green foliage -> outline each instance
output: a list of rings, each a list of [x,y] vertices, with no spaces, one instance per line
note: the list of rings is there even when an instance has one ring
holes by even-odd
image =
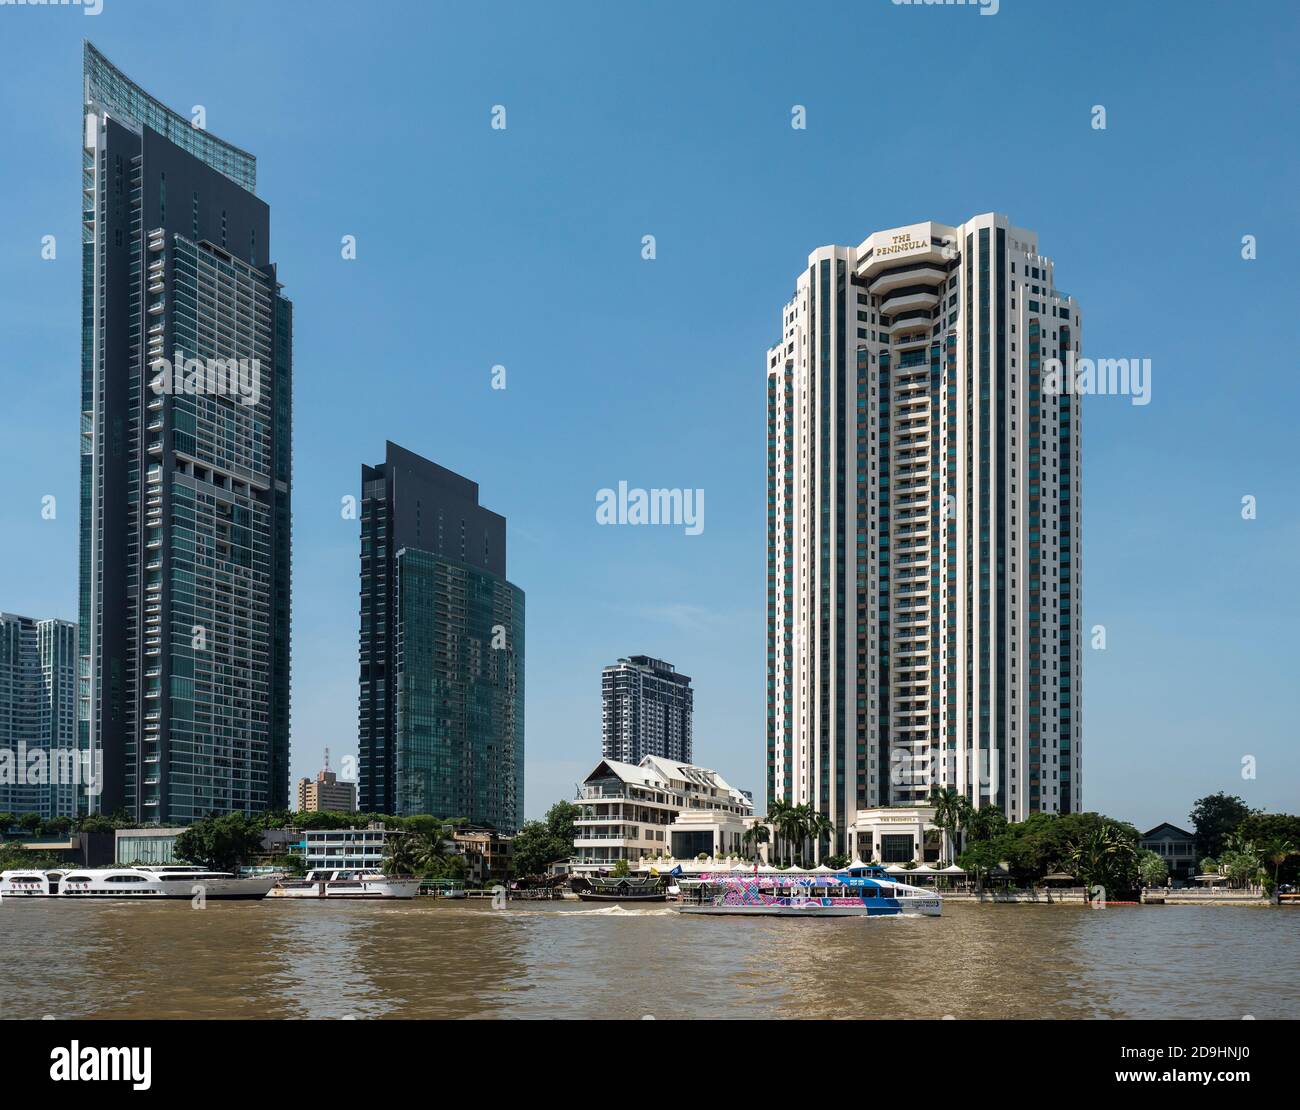
[[[1168,878],[1168,867],[1165,860],[1155,852],[1144,850],[1139,853],[1137,861],[1139,877],[1143,885],[1149,887],[1156,887],[1164,885]]]
[[[955,853],[959,831],[966,826],[974,811],[966,797],[952,787],[934,787],[929,800],[935,809],[934,824],[945,832],[948,838],[949,854]]]
[[[845,854],[838,854],[827,857],[825,862],[828,866],[838,870],[845,868],[851,861],[849,856]]]
[[[1223,851],[1228,838],[1254,813],[1240,797],[1227,795],[1221,792],[1201,798],[1194,803],[1189,817],[1195,829],[1197,850],[1199,854],[1218,857]]]
[[[271,860],[271,866],[290,875],[302,877],[307,873],[306,861],[302,855],[295,853],[276,856]]]
[[[1103,897],[1109,899],[1135,888],[1139,874],[1136,830],[1102,818],[1102,823],[1080,831],[1077,839],[1070,843],[1068,858],[1068,868],[1078,882],[1090,890],[1100,885],[1105,891]]]
[[[557,801],[548,811],[544,820],[525,822],[518,832],[513,843],[513,871],[516,876],[540,876],[545,874],[550,863],[573,856],[573,844],[576,834],[575,820],[581,811],[579,806],[566,801]]]
[[[195,822],[177,836],[174,853],[176,859],[200,863],[217,871],[235,871],[244,862],[261,849],[264,833],[264,829],[260,819],[236,813],[221,815],[212,814]]]
[[[611,873],[615,877],[625,877],[631,875],[631,868],[629,862],[625,859],[620,859],[615,861]]]

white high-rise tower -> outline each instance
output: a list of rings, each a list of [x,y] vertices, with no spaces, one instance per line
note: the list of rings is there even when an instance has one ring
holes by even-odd
[[[1077,397],[1045,390],[1046,361],[1080,351],[1080,314],[1076,302],[1055,288],[1052,262],[1038,253],[1037,235],[986,213],[955,227],[929,222],[877,232],[857,246],[825,246],[813,251],[782,314],[781,342],[768,351],[768,798],[810,805],[833,821],[832,850],[873,854],[858,815],[865,809],[923,804],[935,786],[956,788],[975,806],[997,805],[1013,821],[1035,812],[1075,812],[1080,807],[1080,416]]]

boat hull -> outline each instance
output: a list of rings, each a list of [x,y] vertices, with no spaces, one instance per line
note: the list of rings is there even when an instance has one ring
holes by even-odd
[[[828,905],[811,902],[763,905],[723,904],[678,905],[674,907],[678,913],[708,916],[826,918],[914,915],[941,917],[941,899],[912,899],[901,905],[875,904],[844,904]]]
[[[359,880],[344,882],[316,882],[273,886],[266,895],[267,898],[350,900],[377,900],[414,899],[418,893],[420,883],[418,879],[404,880]]]

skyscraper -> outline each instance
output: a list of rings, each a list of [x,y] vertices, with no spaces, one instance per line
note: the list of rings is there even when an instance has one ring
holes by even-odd
[[[648,754],[687,764],[692,762],[693,693],[688,676],[677,673],[671,664],[642,654],[620,659],[617,664],[605,667],[602,672],[602,754],[604,758],[637,765]]]
[[[929,222],[877,232],[857,246],[823,246],[812,253],[782,314],[781,340],[768,351],[768,797],[812,805],[832,819],[838,851],[853,846],[856,816],[864,808],[921,804],[935,786],[956,788],[975,806],[995,805],[1016,821],[1034,812],[1072,812],[1080,806],[1080,416],[1077,398],[1045,389],[1044,361],[1080,351],[1079,305],[1055,287],[1052,261],[1038,253],[1037,235],[987,213],[956,227]]]
[[[0,754],[0,812],[19,814],[34,813],[44,818],[77,816],[79,800],[86,798],[86,788],[91,785],[90,769],[79,762],[76,729],[76,624],[60,620],[37,620],[0,612]]]
[[[84,55],[81,459],[80,744],[103,755],[104,782],[97,808],[109,813],[123,806],[135,821],[182,825],[210,812],[259,811],[288,803],[292,313],[270,261],[269,207],[254,195],[256,159],[151,98],[87,42]]]
[[[367,812],[468,818],[470,822],[512,833],[523,821],[524,719],[524,593],[506,579],[506,519],[478,505],[478,484],[389,442],[384,463],[362,467],[361,594],[359,693],[360,810]]]

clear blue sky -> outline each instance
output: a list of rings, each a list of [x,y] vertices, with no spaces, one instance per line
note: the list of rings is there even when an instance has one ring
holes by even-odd
[[[1033,230],[1083,311],[1086,355],[1154,359],[1152,404],[1102,397],[1084,405],[1084,626],[1106,625],[1107,651],[1084,651],[1084,804],[1140,824],[1184,820],[1193,798],[1223,788],[1266,808],[1300,811],[1297,433],[1297,12],[1291,3],[1060,3],[1002,0],[1001,13],[889,3],[536,4],[164,3],[106,0],[98,17],[73,8],[0,7],[0,320],[0,609],[76,619],[80,40],[85,35],[147,89],[181,111],[204,104],[209,130],[257,154],[260,195],[272,205],[272,256],[296,308],[295,387],[293,775],[314,773],[327,744],[337,758],[356,749],[358,533],[338,507],[390,438],[480,482],[483,502],[509,519],[509,576],[527,591],[527,811],[534,816],[571,789],[600,754],[599,668],[629,652],[659,655],[695,678],[697,759],[764,797],[765,352],[809,249],[927,218],[953,223],[992,209]],[[618,484],[705,489],[706,530],[596,526],[595,491]],[[342,235],[357,236],[358,260],[340,260]],[[57,235],[57,261],[39,259],[44,234]],[[1244,234],[1258,236],[1258,260],[1241,260]],[[807,130],[789,127],[792,105],[807,106]],[[507,390],[490,389],[492,365],[507,367]],[[44,494],[58,497],[57,520],[40,519]],[[1092,105],[1107,107],[1107,131],[1090,127]],[[494,104],[507,107],[506,131],[488,126]],[[1258,498],[1258,520],[1240,519],[1245,494]],[[645,234],[657,236],[657,260],[640,258]],[[1244,755],[1258,758],[1258,778],[1240,778]]]

